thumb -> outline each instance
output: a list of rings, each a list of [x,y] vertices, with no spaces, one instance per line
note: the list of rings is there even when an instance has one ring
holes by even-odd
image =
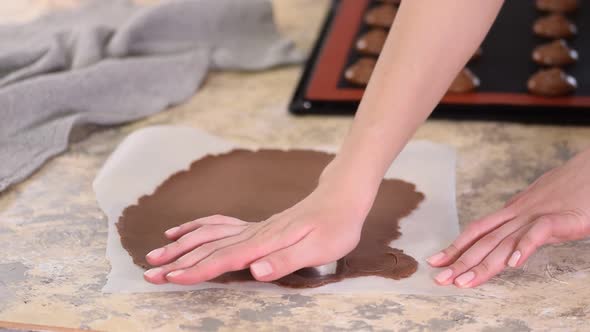
[[[274,252],[256,261],[250,265],[250,271],[256,280],[265,282],[277,280],[300,269],[311,266],[315,266],[317,261],[317,250],[315,253],[311,242],[307,237],[290,246]]]
[[[509,267],[521,267],[527,259],[540,247],[551,242],[552,236],[556,230],[563,222],[567,221],[567,215],[559,214],[547,214],[539,217],[535,220],[530,228],[526,232],[518,242],[515,250],[512,254],[508,262]]]

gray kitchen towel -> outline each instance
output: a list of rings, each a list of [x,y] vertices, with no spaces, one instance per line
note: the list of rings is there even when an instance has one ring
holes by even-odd
[[[302,60],[302,54],[295,49],[293,43],[280,37],[274,25],[271,0],[172,0],[148,7],[140,7],[127,0],[86,0],[81,8],[53,13],[23,25],[0,26],[0,191],[24,179],[37,169],[48,159],[64,151],[67,147],[70,133],[75,126],[86,124],[117,124],[135,120],[163,110],[167,107],[187,100],[197,89],[210,69],[259,70],[279,65],[297,63]]]

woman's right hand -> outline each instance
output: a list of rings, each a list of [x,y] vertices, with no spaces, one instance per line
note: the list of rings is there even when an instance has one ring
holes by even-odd
[[[209,280],[228,272],[250,268],[252,274],[258,281],[273,281],[302,268],[318,266],[338,260],[354,249],[359,242],[363,223],[373,202],[377,189],[367,185],[364,190],[356,186],[347,186],[344,181],[337,181],[338,177],[327,175],[325,171],[318,186],[311,194],[294,206],[259,223],[247,222],[227,216],[212,216],[189,222],[166,232],[166,236],[175,241],[161,248],[156,249],[147,255],[148,262],[157,267],[147,271],[144,275],[147,281],[158,284],[169,282],[180,284],[193,284]]]

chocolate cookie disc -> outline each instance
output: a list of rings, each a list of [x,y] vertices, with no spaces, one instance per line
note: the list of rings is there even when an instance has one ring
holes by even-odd
[[[457,76],[452,83],[448,90],[449,93],[465,93],[470,92],[474,90],[479,87],[480,83],[479,79],[472,71],[465,67]]]
[[[379,55],[381,52],[386,40],[387,36],[387,32],[382,29],[372,29],[360,38],[359,39],[356,44],[356,48],[360,53],[372,55]]]
[[[578,0],[537,0],[536,5],[539,10],[552,12],[567,13],[575,11],[578,7]]]
[[[534,33],[541,37],[552,38],[569,38],[574,36],[577,32],[577,26],[561,14],[551,14],[540,18],[535,21],[533,28]]]
[[[351,83],[359,85],[367,85],[376,64],[376,60],[371,58],[362,58],[352,65],[346,70],[344,75],[346,80]]]
[[[565,40],[555,40],[555,41],[541,45],[535,48],[532,54],[532,58],[537,64],[549,66],[561,66],[575,63],[578,59],[578,53],[575,49],[570,48]]]
[[[527,84],[528,89],[532,94],[550,97],[562,96],[573,93],[577,87],[577,82],[575,78],[569,75],[559,68],[553,68],[545,70],[541,70],[531,76]]]
[[[397,13],[397,9],[395,6],[388,4],[385,4],[372,8],[368,11],[365,17],[365,23],[370,26],[380,27],[385,28],[390,28],[394,20]]]

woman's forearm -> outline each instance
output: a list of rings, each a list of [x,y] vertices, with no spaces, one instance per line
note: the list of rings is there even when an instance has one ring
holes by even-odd
[[[377,188],[386,170],[423,121],[428,117],[447,90],[452,81],[481,43],[496,17],[503,2],[502,0],[487,0],[483,1],[463,0],[434,1],[430,0],[412,0],[402,2],[395,21],[358,110],[351,129],[344,142],[338,155],[327,171],[337,173],[338,181],[346,181],[353,187],[359,186]]]

